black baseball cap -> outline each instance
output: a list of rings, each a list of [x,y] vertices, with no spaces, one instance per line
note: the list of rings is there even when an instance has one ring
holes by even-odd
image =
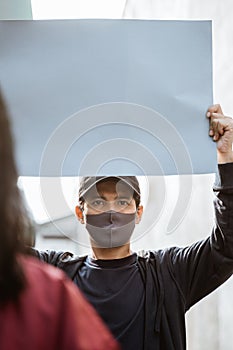
[[[96,176],[98,177],[92,176],[83,176],[85,177],[80,177],[79,184],[79,198],[83,197],[92,187],[101,181],[110,178],[116,178],[122,181],[126,184],[131,188],[140,196],[140,189],[138,180],[136,176]]]

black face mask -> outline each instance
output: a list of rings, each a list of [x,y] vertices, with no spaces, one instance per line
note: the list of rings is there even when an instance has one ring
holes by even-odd
[[[135,227],[136,213],[128,214],[113,211],[110,211],[99,214],[93,215],[86,215],[86,228],[89,233],[92,240],[94,246],[101,248],[109,248],[122,246],[129,242],[132,234]]]

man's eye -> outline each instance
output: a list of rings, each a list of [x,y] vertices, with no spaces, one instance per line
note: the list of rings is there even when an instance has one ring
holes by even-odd
[[[92,202],[91,203],[91,204],[93,207],[102,206],[105,204],[103,200],[96,200]]]
[[[118,205],[123,206],[128,206],[129,204],[130,203],[126,200],[119,200],[117,203]]]

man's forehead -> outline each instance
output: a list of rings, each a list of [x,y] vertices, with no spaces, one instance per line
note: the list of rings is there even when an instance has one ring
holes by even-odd
[[[113,194],[118,197],[126,197],[128,198],[133,196],[134,190],[127,184],[123,181],[119,179],[115,179],[108,178],[104,179],[92,186],[88,192],[87,190],[86,196],[89,197],[98,196],[102,197],[105,194]]]

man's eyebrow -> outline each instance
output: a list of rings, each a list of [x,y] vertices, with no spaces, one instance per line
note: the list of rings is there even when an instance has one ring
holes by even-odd
[[[133,198],[133,196],[131,195],[125,196],[127,195],[118,195],[117,198],[122,199],[128,199],[128,200]]]
[[[88,195],[86,199],[88,200],[92,200],[105,199],[105,197],[101,195],[95,195],[91,196],[93,195]]]
[[[86,198],[90,200],[95,200],[102,199],[107,201],[107,197],[104,196],[104,194],[95,195],[97,194],[93,195],[94,196],[90,195],[89,197]],[[131,195],[119,194],[115,194],[117,195],[113,198],[116,199],[123,199],[130,200],[134,197]]]

